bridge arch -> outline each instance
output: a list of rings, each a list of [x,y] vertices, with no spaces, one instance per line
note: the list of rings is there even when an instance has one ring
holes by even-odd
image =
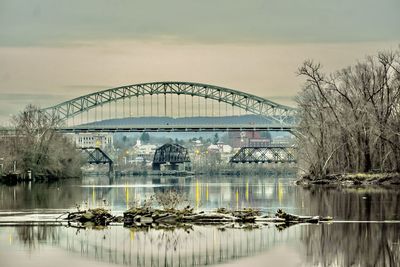
[[[293,119],[297,110],[290,107],[276,103],[267,99],[254,95],[231,89],[207,84],[188,82],[153,82],[149,83],[143,83],[124,86],[100,91],[79,97],[42,110],[52,116],[56,116],[62,122],[67,120],[82,113],[103,105],[128,98],[150,95],[186,95],[209,99],[228,104],[244,110],[247,112],[265,117],[275,121],[283,125],[293,124]]]

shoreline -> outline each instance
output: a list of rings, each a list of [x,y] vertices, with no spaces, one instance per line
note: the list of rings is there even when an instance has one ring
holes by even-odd
[[[400,185],[400,173],[353,173],[335,174],[331,174],[321,177],[313,177],[309,175],[302,176],[299,180],[296,181],[296,185]]]

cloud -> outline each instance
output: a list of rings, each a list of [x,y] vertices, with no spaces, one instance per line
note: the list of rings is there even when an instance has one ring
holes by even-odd
[[[8,93],[2,93],[0,99],[0,125],[7,124],[12,115],[15,115],[22,110],[29,104],[33,104],[41,107],[45,107],[56,104],[61,100],[67,100],[69,97],[65,95],[40,94],[30,94]]]
[[[304,0],[293,1],[269,0],[236,1],[228,0],[173,0],[165,1],[87,0],[83,1],[75,0],[56,1],[52,0],[1,0],[0,5],[0,46],[63,45],[79,40],[100,41],[112,39],[127,40],[158,40],[167,39],[211,43],[240,42],[318,42],[387,41],[400,40],[400,17],[398,13],[400,9],[400,1],[396,0],[338,0],[334,1]]]

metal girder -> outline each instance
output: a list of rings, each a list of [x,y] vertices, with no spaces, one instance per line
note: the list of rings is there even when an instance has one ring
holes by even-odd
[[[113,169],[113,162],[109,156],[103,151],[99,148],[95,147],[88,147],[86,148],[80,148],[85,154],[87,157],[87,163],[90,164],[109,164],[109,171],[111,172]]]
[[[190,158],[188,152],[186,148],[180,145],[176,144],[166,144],[156,149],[153,160],[153,164],[164,164],[168,162],[172,164],[188,162],[190,162]]]
[[[297,162],[294,153],[295,147],[287,147],[280,145],[275,146],[271,145],[266,147],[242,147],[230,160],[231,163],[283,163],[287,162],[289,163],[293,163]]]
[[[236,106],[254,114],[264,116],[277,122],[282,125],[293,125],[296,115],[296,109],[287,106],[281,105],[261,97],[235,90],[212,85],[188,82],[155,82],[148,83],[129,85],[97,92],[76,98],[42,110],[52,116],[58,117],[60,121],[64,121],[81,113],[110,102],[117,101],[126,98],[149,95],[162,95],[170,94],[195,96],[214,100]]]
[[[289,126],[275,125],[251,125],[225,124],[223,125],[125,125],[121,126],[117,125],[100,126],[96,125],[86,125],[70,127],[64,127],[56,130],[59,132],[64,133],[88,133],[95,132],[93,133],[103,132],[107,133],[126,132],[220,132],[255,131],[280,131],[289,132],[293,133],[293,127]]]

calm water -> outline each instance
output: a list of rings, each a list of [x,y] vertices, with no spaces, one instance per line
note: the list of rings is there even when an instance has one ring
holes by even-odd
[[[106,177],[85,177],[84,179],[60,181],[49,184],[44,183],[9,185],[0,185],[0,266],[182,266],[205,265],[234,266],[400,266],[400,188],[364,187],[357,188],[316,186],[308,188],[294,186],[294,178],[266,177],[215,177],[167,178],[135,177],[110,180]],[[79,230],[53,222],[64,211],[75,210],[77,205],[85,207],[106,206],[118,215],[135,203],[140,203],[156,192],[172,188],[185,194],[192,205],[200,210],[211,210],[217,207],[237,208],[250,207],[259,208],[266,213],[274,213],[278,207],[290,212],[305,215],[334,216],[334,222],[320,225],[299,225],[280,230],[273,225],[254,230],[232,229],[221,230],[211,226],[169,231],[160,230],[136,231],[117,224],[104,229]]]

